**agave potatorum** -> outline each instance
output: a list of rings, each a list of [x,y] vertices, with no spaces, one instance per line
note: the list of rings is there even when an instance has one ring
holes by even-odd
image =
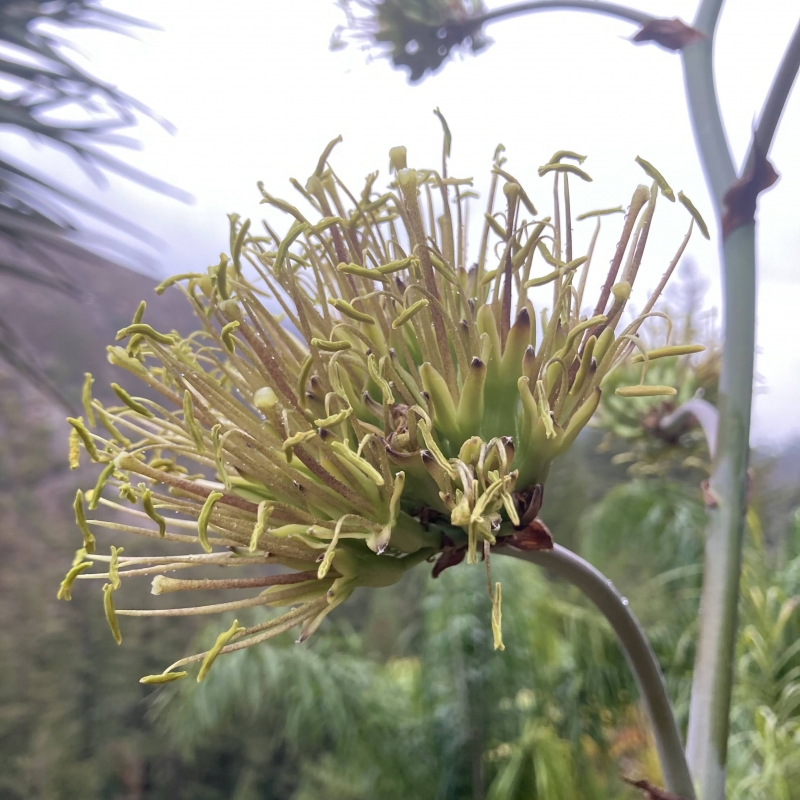
[[[182,659],[144,682],[160,683],[184,676],[179,667],[201,660],[200,680],[219,653],[245,648],[302,624],[301,641],[358,586],[388,586],[419,561],[438,559],[434,573],[465,558],[474,563],[500,540],[522,547],[548,546],[546,530],[536,521],[551,461],[570,446],[599,405],[602,383],[639,343],[637,333],[677,261],[677,255],[642,314],[618,331],[646,244],[663,178],[635,190],[606,281],[590,316],[581,317],[588,268],[604,211],[589,213],[598,221],[586,256],[573,257],[568,179],[590,180],[575,153],[559,152],[538,172],[555,181],[556,206],[552,217],[539,218],[527,192],[504,168],[498,147],[478,261],[467,267],[469,181],[447,176],[450,135],[442,117],[446,137],[442,171],[407,169],[404,147],[389,153],[395,177],[386,194],[374,192],[378,172],[370,175],[359,198],[351,194],[328,166],[330,143],[305,187],[293,182],[315,214],[314,219],[262,189],[265,203],[295,220],[284,237],[265,223],[266,235],[258,235],[236,216],[231,217],[231,252],[204,273],[174,276],[156,290],[178,285],[194,308],[202,328],[187,338],[155,331],[142,320],[144,302],[108,357],[164,398],[159,404],[114,386],[121,405],[107,408],[91,396],[91,376],[87,376],[84,397],[86,419],[72,419],[74,459],[81,444],[104,469],[91,492],[77,494],[74,510],[85,541],[58,594],[68,600],[74,579],[105,579],[104,604],[113,633],[120,640],[118,616],[207,614],[260,606],[290,606],[290,611],[247,629],[233,624],[210,651]],[[154,594],[197,589],[259,589],[260,593],[242,600],[179,610],[115,610],[113,592],[131,575],[152,575]],[[188,544],[190,555],[144,558],[96,555],[96,526]],[[164,573],[207,565],[231,567],[279,564],[294,572],[243,578],[180,580]],[[85,518],[100,505],[134,515],[133,524]],[[528,292],[535,287],[552,295],[552,312],[536,314]],[[497,647],[500,641],[500,588],[490,586]],[[664,385],[619,389],[624,394],[675,392]],[[107,498],[112,487],[142,510],[133,510]],[[108,565],[108,572],[82,574],[96,562]],[[494,209],[502,185],[502,211]]]

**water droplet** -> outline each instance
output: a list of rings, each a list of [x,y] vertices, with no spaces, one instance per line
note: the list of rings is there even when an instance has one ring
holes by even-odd
[[[627,598],[622,596],[621,601],[624,606],[628,606],[629,604],[629,602]]]

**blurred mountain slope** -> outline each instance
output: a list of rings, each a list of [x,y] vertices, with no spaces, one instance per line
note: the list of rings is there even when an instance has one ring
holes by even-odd
[[[118,648],[109,634],[94,586],[78,585],[70,603],[56,601],[57,588],[81,540],[70,509],[76,487],[92,484],[97,470],[85,463],[76,473],[68,470],[66,413],[56,400],[34,388],[19,372],[0,361],[0,562],[0,662],[4,667],[0,686],[0,799],[13,800],[36,798],[175,797],[181,779],[179,766],[155,751],[163,750],[161,740],[151,732],[145,717],[147,689],[137,683],[140,676],[158,669],[167,640],[176,650],[195,633],[193,625],[131,626],[125,629],[125,648]],[[140,299],[152,300],[145,317],[156,329],[189,328],[193,322],[190,308],[177,291],[155,296],[155,280],[84,253],[71,257],[59,252],[59,266],[83,292],[77,298],[24,281],[0,281],[0,313],[21,346],[21,357],[34,360],[74,407],[79,410],[83,372],[93,372],[97,397],[113,402],[107,383],[127,378],[106,361],[106,346],[114,341],[115,331],[129,323]],[[148,794],[148,756],[152,754],[172,788],[164,795]],[[150,600],[148,583],[131,587],[124,602],[147,607]],[[136,541],[125,552],[136,554]],[[106,552],[106,544],[99,538],[100,552]]]
[[[129,323],[140,300],[144,299],[149,303],[145,319],[157,329],[189,329],[193,324],[193,315],[188,304],[179,292],[171,291],[158,298],[153,291],[158,282],[152,277],[122,267],[96,255],[76,249],[76,253],[52,252],[51,256],[78,291],[77,295],[67,295],[52,289],[20,281],[0,280],[0,315],[15,336],[24,358],[31,359],[74,405],[78,406],[84,373],[90,371],[96,379],[95,389],[101,400],[110,380],[119,381],[119,373],[106,361],[106,347],[113,343],[117,331]],[[14,256],[7,242],[0,240],[0,259]]]

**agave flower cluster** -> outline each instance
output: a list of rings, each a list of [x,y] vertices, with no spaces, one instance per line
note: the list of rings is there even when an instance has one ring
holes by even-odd
[[[492,42],[482,30],[482,15],[485,10],[482,0],[377,0],[339,0],[339,4],[346,16],[347,25],[337,27],[332,38],[332,47],[336,49],[346,46],[349,40],[356,42],[366,51],[376,51],[382,56],[389,57],[394,65],[408,69],[410,82],[420,81],[427,73],[436,71],[453,52],[478,53]]]
[[[683,357],[658,360],[650,367],[648,378],[654,382],[677,387],[677,394],[673,396],[624,398],[611,391],[636,379],[637,364],[629,362],[614,373],[607,382],[602,402],[591,424],[606,432],[599,447],[600,452],[617,451],[611,458],[612,463],[628,465],[627,470],[633,476],[663,476],[691,469],[699,470],[706,478],[711,470],[711,456],[706,436],[693,414],[682,415],[679,423],[672,423],[678,408],[691,401],[693,406],[700,397],[713,406],[716,402],[721,356],[720,347],[713,345],[695,362],[689,353],[701,350],[698,345],[691,346],[686,339],[686,353]]]
[[[643,256],[659,193],[671,189],[647,162],[641,162],[656,183],[635,188],[606,280],[590,314],[582,316],[586,278],[603,216],[623,208],[588,213],[597,223],[586,255],[574,256],[568,180],[591,180],[574,152],[559,152],[538,171],[556,189],[553,215],[539,216],[528,193],[506,169],[498,147],[477,262],[467,260],[471,181],[448,176],[449,130],[446,134],[442,171],[408,169],[404,147],[391,150],[392,175],[387,192],[376,192],[378,173],[372,173],[358,196],[350,192],[327,163],[337,139],[326,148],[306,186],[293,182],[308,213],[263,191],[263,202],[292,221],[284,236],[266,222],[264,234],[232,216],[230,253],[205,272],[173,276],[156,290],[182,290],[200,322],[191,336],[155,331],[144,319],[145,303],[108,351],[110,361],[142,382],[155,401],[112,384],[120,404],[107,408],[91,394],[91,375],[85,380],[85,417],[73,420],[73,462],[81,448],[103,467],[94,488],[75,497],[76,519],[85,539],[58,595],[68,600],[75,580],[104,580],[105,615],[118,642],[120,616],[212,614],[264,606],[289,610],[246,629],[234,622],[209,651],[184,658],[143,682],[161,683],[185,676],[185,665],[201,661],[200,681],[219,653],[246,648],[300,625],[302,641],[357,588],[391,585],[416,563],[436,560],[434,574],[463,560],[488,562],[492,546],[502,542],[530,548],[552,546],[538,517],[550,463],[570,446],[598,407],[602,384],[640,343],[637,334],[677,260],[677,255],[642,315],[622,327],[621,320]],[[248,594],[244,599],[175,609],[118,610],[114,597],[124,579],[151,575],[154,594],[237,588]],[[120,548],[100,556],[94,531],[116,530],[181,544],[186,555],[124,557]],[[212,566],[258,574],[246,577],[181,579],[166,573]],[[500,587],[489,582],[497,647],[500,640]],[[670,386],[620,387],[621,395],[672,393]],[[550,310],[535,310],[529,294],[550,298]],[[94,519],[99,505],[118,513],[115,519]]]

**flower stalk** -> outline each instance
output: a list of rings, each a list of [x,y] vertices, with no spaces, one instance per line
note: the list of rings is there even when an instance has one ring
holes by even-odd
[[[524,551],[509,547],[497,548],[495,553],[535,563],[574,585],[598,608],[614,631],[634,675],[651,725],[664,779],[669,790],[688,800],[693,800],[695,796],[692,780],[684,753],[682,740],[674,715],[661,670],[644,631],[631,611],[625,598],[621,596],[611,582],[590,564],[568,549],[556,544],[551,551]]]

